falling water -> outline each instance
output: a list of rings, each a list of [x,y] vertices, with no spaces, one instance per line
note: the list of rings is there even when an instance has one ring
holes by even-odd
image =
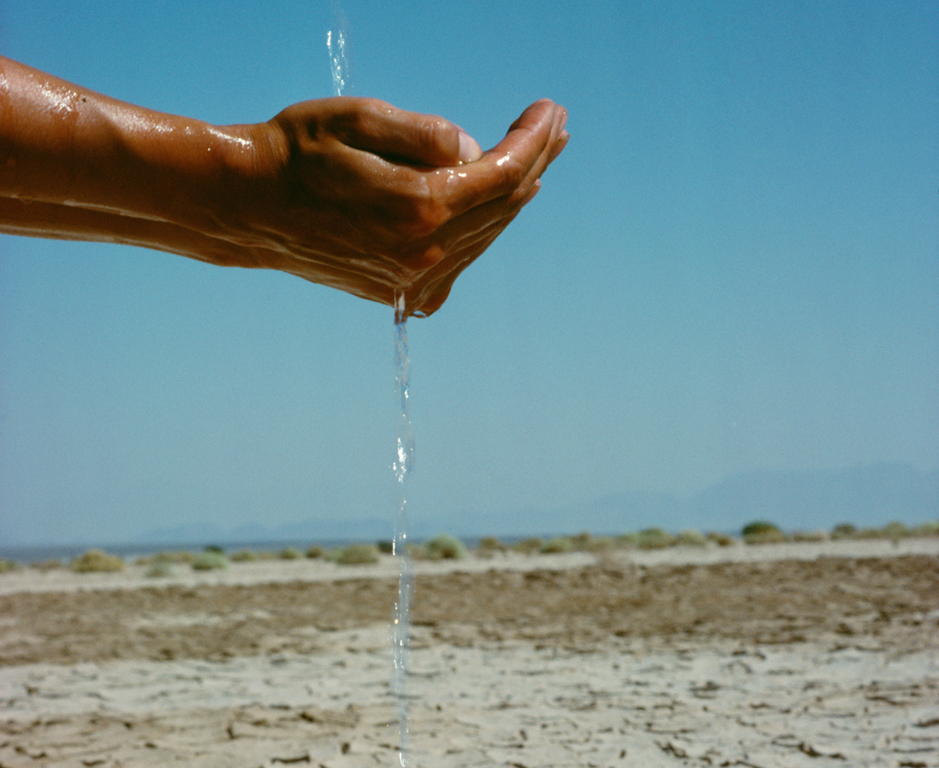
[[[410,558],[407,548],[407,513],[406,480],[413,470],[414,454],[414,440],[411,428],[408,410],[410,365],[405,312],[405,299],[403,293],[396,296],[395,309],[395,347],[396,389],[400,410],[397,429],[397,451],[393,467],[399,486],[399,504],[396,518],[393,551],[399,562],[399,591],[393,624],[393,661],[394,689],[399,725],[399,758],[401,766],[408,767],[408,712],[406,687],[410,645],[410,603],[412,591],[412,578]]]
[[[333,88],[336,96],[342,96],[350,83],[350,70],[347,46],[346,24],[344,16],[337,5],[336,12],[336,31],[330,29],[327,33],[327,46],[333,83]]]
[[[392,638],[393,678],[393,691],[396,703],[399,727],[399,760],[402,768],[409,766],[408,737],[408,712],[406,688],[410,646],[410,604],[412,592],[412,577],[410,557],[407,550],[407,513],[406,480],[413,469],[414,453],[414,441],[408,412],[410,362],[409,358],[405,309],[405,297],[402,293],[395,296],[395,346],[396,392],[400,408],[397,429],[397,448],[393,468],[399,487],[399,500],[394,529],[393,552],[399,563],[399,591],[394,613]],[[334,91],[337,97],[343,95],[351,82],[345,18],[336,4],[336,29],[327,32],[327,44]]]

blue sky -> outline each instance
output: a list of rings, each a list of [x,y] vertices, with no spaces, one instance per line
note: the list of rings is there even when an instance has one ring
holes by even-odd
[[[935,3],[736,2],[582,3],[294,2],[111,3],[4,0],[0,6],[0,50],[13,58],[127,101],[223,124],[266,120],[294,101],[332,95],[325,36],[342,12],[351,49],[352,94],[380,97],[401,107],[448,116],[490,147],[528,103],[546,95],[569,108],[571,143],[546,176],[541,194],[460,281],[438,315],[409,323],[416,464],[410,508],[416,518],[552,507],[631,490],[691,494],[742,471],[840,468],[895,461],[933,472],[939,465],[939,10]],[[208,521],[221,526],[386,515],[392,526],[397,492],[391,470],[395,431],[392,311],[291,277],[215,268],[143,249],[0,237],[0,542],[121,540],[153,527]],[[624,529],[655,521],[624,521]]]

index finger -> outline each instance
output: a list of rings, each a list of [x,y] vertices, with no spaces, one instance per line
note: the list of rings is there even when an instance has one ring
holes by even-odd
[[[331,128],[344,143],[353,148],[370,152],[385,158],[431,166],[451,166],[480,159],[482,153],[477,142],[458,126],[441,117],[405,111],[378,99],[335,98],[330,104],[336,111],[331,120]]]
[[[448,205],[455,215],[500,197],[507,197],[508,206],[524,198],[556,155],[567,116],[566,110],[546,99],[530,105],[512,125],[504,139],[478,161],[455,168],[436,170],[437,174],[446,173],[450,182]]]

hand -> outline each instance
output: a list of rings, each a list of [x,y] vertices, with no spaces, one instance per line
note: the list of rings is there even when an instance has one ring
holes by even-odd
[[[409,113],[373,99],[338,98],[304,102],[288,108],[265,124],[220,127],[119,102],[0,56],[0,154],[0,232],[31,236],[124,243],[175,253],[219,265],[277,269],[391,306],[404,294],[404,315],[434,313],[444,302],[456,277],[496,238],[540,188],[540,176],[567,144],[566,111],[547,100],[533,103],[512,126],[504,140],[485,154],[465,132],[442,118]]]
[[[484,155],[476,143],[457,127],[441,119],[404,112],[374,100],[341,98],[295,104],[266,124],[248,127],[264,189],[259,195],[252,184],[245,188],[246,199],[237,207],[240,219],[226,224],[242,238],[267,240],[258,263],[392,306],[399,293],[405,293],[405,315],[430,315],[443,304],[456,277],[491,244],[540,188],[540,176],[566,145],[566,111],[546,99],[530,106],[512,126],[504,140]]]

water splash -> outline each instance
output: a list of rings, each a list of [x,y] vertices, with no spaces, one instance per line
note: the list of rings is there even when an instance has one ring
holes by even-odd
[[[396,392],[400,408],[397,431],[397,449],[393,469],[399,485],[400,496],[395,525],[393,548],[394,555],[399,558],[399,591],[393,623],[393,686],[399,725],[399,758],[402,768],[409,766],[408,737],[408,703],[406,686],[410,651],[411,632],[410,611],[413,578],[410,557],[407,546],[407,502],[405,484],[414,467],[414,441],[409,415],[410,364],[405,311],[405,298],[403,293],[395,297],[395,346]]]
[[[351,82],[349,55],[347,48],[346,22],[344,14],[336,7],[336,29],[327,31],[327,46],[333,83],[333,90],[337,96],[342,96]]]

